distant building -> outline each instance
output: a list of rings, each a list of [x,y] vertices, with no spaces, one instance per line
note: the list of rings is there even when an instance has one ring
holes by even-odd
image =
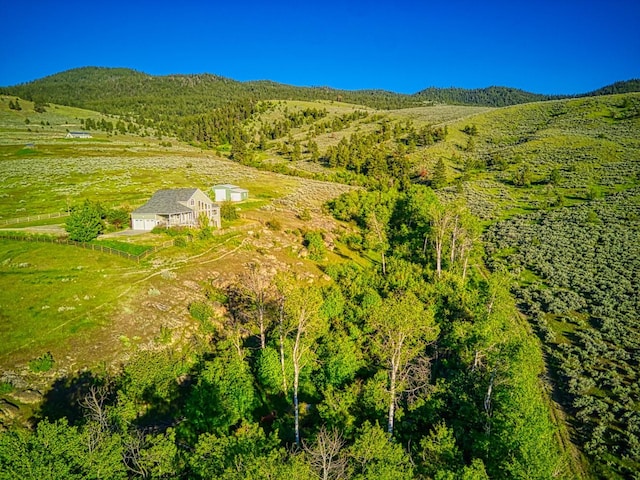
[[[204,213],[214,227],[221,228],[220,206],[212,202],[207,195],[197,188],[180,188],[178,189],[165,189],[157,191],[145,204],[132,212],[131,217],[131,225],[133,230],[151,230],[157,226],[189,226],[193,227],[197,226],[199,216]]]
[[[79,138],[83,139],[92,138],[91,134],[87,132],[68,132],[66,136],[66,138]]]
[[[237,202],[245,200],[248,198],[249,191],[238,186],[229,184],[220,184],[212,187],[212,191],[216,202],[228,201]]]

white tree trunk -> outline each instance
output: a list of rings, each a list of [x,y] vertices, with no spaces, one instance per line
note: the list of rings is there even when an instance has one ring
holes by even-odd
[[[392,366],[390,374],[390,396],[388,416],[388,432],[391,437],[393,435],[394,423],[396,396],[396,385],[397,367],[394,360],[392,362]]]

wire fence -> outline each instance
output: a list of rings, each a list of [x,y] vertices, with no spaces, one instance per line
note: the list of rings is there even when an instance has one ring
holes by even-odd
[[[24,217],[19,218],[7,219],[0,219],[0,225],[8,225],[26,223],[42,220],[54,218],[58,218],[70,216],[68,212],[54,212],[56,213],[41,214]]]
[[[150,247],[146,250],[136,255],[109,247],[92,243],[77,242],[66,238],[59,238],[43,235],[19,235],[8,233],[0,232],[0,238],[5,239],[21,241],[49,243],[53,243],[65,245],[69,245],[89,250],[115,255],[138,262],[161,249],[174,245],[174,240],[169,240],[158,246]]]

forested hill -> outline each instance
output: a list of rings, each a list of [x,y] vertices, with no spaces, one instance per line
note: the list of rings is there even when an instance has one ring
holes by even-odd
[[[542,101],[564,98],[565,97],[531,93],[518,89],[503,87],[491,86],[491,87],[479,89],[445,88],[430,87],[415,94],[414,97],[424,101],[452,104],[458,104],[500,107],[531,102]]]
[[[593,96],[628,93],[640,92],[640,79],[632,79],[630,80],[617,82],[585,94],[582,96]]]
[[[128,69],[114,68],[86,67],[63,72],[27,83],[2,89],[2,93],[15,95],[28,100],[56,103],[116,114],[135,114],[155,119],[204,113],[225,104],[250,98],[258,100],[286,99],[297,100],[336,100],[378,108],[391,109],[415,106],[419,104],[419,100],[411,96],[378,90],[347,91],[323,87],[296,87],[269,81],[241,82],[210,74],[154,76]]]
[[[256,81],[242,82],[211,74],[153,76],[133,70],[121,68],[84,67],[66,71],[27,83],[0,89],[1,93],[15,95],[25,99],[44,103],[49,102],[90,109],[105,113],[140,116],[155,120],[204,113],[227,103],[252,98],[258,100],[335,100],[382,109],[393,109],[417,106],[432,102],[454,104],[492,106],[496,107],[559,98],[505,87],[490,87],[482,89],[440,88],[431,87],[412,95],[401,94],[382,90],[340,90],[327,87],[297,87],[269,81]],[[640,91],[640,81],[632,80],[627,82],[620,82],[584,95],[596,95],[629,91]]]

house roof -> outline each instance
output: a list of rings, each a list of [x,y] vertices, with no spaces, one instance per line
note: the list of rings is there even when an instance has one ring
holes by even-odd
[[[217,184],[219,185],[215,185],[211,188],[222,188],[231,189],[235,189],[239,188],[238,186],[230,184]]]
[[[157,191],[149,200],[148,202],[131,213],[144,213],[167,214],[187,213],[193,210],[179,202],[187,202],[195,193],[199,189],[195,188],[180,188],[178,189],[165,189]]]

